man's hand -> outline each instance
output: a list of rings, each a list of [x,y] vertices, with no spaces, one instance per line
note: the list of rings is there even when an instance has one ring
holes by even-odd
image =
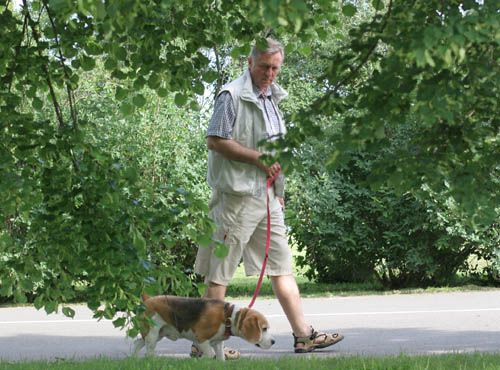
[[[281,167],[279,163],[277,162],[276,162],[269,167],[266,167],[263,163],[261,169],[265,172],[267,177],[272,177],[276,175],[281,171]]]
[[[283,211],[285,207],[285,199],[282,197],[277,197],[282,209]]]
[[[207,145],[208,149],[216,151],[227,159],[234,160],[255,165],[265,173],[267,177],[271,177],[278,173],[281,169],[280,163],[276,162],[268,167],[260,159],[262,153],[256,150],[245,147],[236,141],[231,139],[226,139],[214,136],[207,136]]]

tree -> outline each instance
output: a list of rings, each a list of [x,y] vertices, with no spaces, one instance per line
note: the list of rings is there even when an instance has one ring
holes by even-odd
[[[0,145],[1,176],[0,237],[0,294],[24,303],[35,292],[35,306],[53,313],[62,302],[64,314],[71,316],[75,313],[66,305],[84,288],[89,307],[100,317],[113,318],[117,312],[140,313],[140,293],[146,290],[155,293],[169,288],[174,293],[186,294],[190,287],[175,259],[171,259],[159,270],[151,257],[152,250],[160,243],[189,239],[192,243],[204,245],[210,242],[211,224],[202,217],[194,221],[201,227],[187,228],[193,221],[183,209],[203,209],[203,205],[189,192],[169,184],[166,194],[155,193],[150,185],[141,180],[141,166],[125,152],[111,153],[95,137],[95,115],[100,114],[97,104],[92,114],[81,100],[83,77],[102,64],[115,81],[115,100],[121,101],[119,109],[124,119],[147,106],[149,88],[164,98],[173,95],[174,102],[181,107],[189,102],[195,107],[193,94],[203,94],[205,85],[218,77],[208,57],[210,49],[236,42],[232,55],[248,54],[250,42],[258,35],[275,26],[295,32],[322,19],[327,19],[335,8],[328,2],[320,6],[300,0],[290,4],[244,1],[191,1],[179,2],[130,0],[124,1],[23,0],[18,9],[12,1],[0,2],[0,22],[3,28],[0,44],[0,112],[1,116]],[[116,326],[126,325],[130,316],[115,319]],[[171,225],[177,225],[177,235],[168,234]],[[157,217],[160,212],[168,213],[165,217]]]
[[[341,117],[343,130],[330,138],[336,147],[329,157],[329,163],[333,165],[347,161],[351,153],[361,148],[379,152],[389,145],[390,138],[403,124],[412,132],[413,140],[388,157],[381,157],[373,169],[369,181],[372,185],[389,184],[402,192],[411,191],[426,198],[431,193],[439,193],[441,197],[448,198],[449,207],[473,227],[482,227],[498,220],[499,204],[499,171],[497,155],[499,151],[499,122],[496,116],[499,100],[498,33],[499,17],[498,6],[493,2],[464,1],[460,2],[423,1],[399,2],[374,0],[373,4],[377,11],[373,17],[350,30],[350,41],[331,58],[322,80],[327,87],[323,95],[313,104],[296,115],[294,120],[301,123],[292,135],[297,145],[308,135],[319,133],[314,122],[317,117]],[[350,4],[344,6],[344,13],[351,15],[357,10]]]

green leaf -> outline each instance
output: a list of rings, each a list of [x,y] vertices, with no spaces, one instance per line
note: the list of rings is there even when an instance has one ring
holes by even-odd
[[[146,98],[141,94],[137,94],[139,95],[134,96],[133,101],[134,105],[139,108],[143,107],[146,103]]]
[[[62,309],[62,313],[67,317],[74,318],[75,314],[75,312],[72,308],[68,307],[63,307]]]
[[[193,90],[196,94],[201,95],[203,95],[205,91],[205,89],[202,83],[198,81],[199,82],[196,82],[193,88]]]
[[[115,69],[117,67],[117,63],[116,59],[109,57],[105,60],[104,67],[105,69],[110,71]]]
[[[114,320],[113,319],[113,324],[115,328],[123,328],[125,326],[126,322],[126,318],[124,317],[120,318],[118,318]]]
[[[203,235],[197,239],[198,244],[202,247],[206,248],[209,247],[212,243],[213,242],[211,236],[209,235]]]
[[[41,11],[40,10],[40,2],[38,1],[33,1],[31,5],[32,9],[32,11],[37,12]]]
[[[148,79],[148,86],[152,89],[157,89],[160,85],[161,81],[158,75],[159,74],[153,73]]]
[[[353,5],[351,4],[347,4],[342,7],[342,13],[346,16],[351,17],[355,15],[357,10],[357,8]]]
[[[14,294],[14,299],[16,303],[19,303],[24,304],[28,301],[25,293],[19,290],[16,290]]]
[[[184,106],[187,102],[188,99],[187,96],[181,93],[177,93],[175,96],[174,101],[177,106],[180,107]]]
[[[50,314],[56,312],[57,310],[58,305],[57,302],[51,301],[53,302],[46,302],[44,307],[47,314]]]
[[[223,243],[217,243],[214,252],[215,256],[219,258],[223,258],[227,256],[229,251],[229,247]]]
[[[299,51],[301,54],[307,57],[311,55],[312,51],[312,50],[311,46],[305,46],[301,48],[300,47]]]
[[[139,90],[143,88],[146,83],[146,81],[144,77],[142,76],[138,76],[135,80],[133,85],[134,89]]]
[[[115,97],[117,100],[124,100],[128,95],[128,90],[125,89],[120,86],[119,86],[116,88]]]
[[[1,279],[0,290],[0,296],[8,297],[12,295],[13,293],[13,280],[5,277],[1,276],[2,280]]]
[[[116,58],[117,59],[122,61],[126,59],[127,55],[127,53],[126,49],[120,46],[116,45],[117,46],[113,46],[113,54]]]
[[[383,0],[372,0],[372,6],[378,11],[383,10],[384,8],[384,4]]]
[[[374,134],[377,139],[382,139],[386,136],[385,131],[384,125],[382,124],[380,124],[376,129]]]
[[[202,78],[204,79],[202,80],[208,83],[211,83],[217,79],[218,77],[218,75],[216,71],[211,70],[204,73]]]
[[[133,234],[133,243],[136,248],[141,251],[147,250],[146,249],[146,245],[147,247],[146,241],[140,232],[136,230]]]
[[[81,65],[82,69],[86,71],[90,71],[94,68],[96,64],[94,59],[90,57],[86,56],[83,56],[81,60]]]
[[[107,14],[104,2],[102,1],[98,1],[93,3],[97,4],[96,5],[96,13],[97,17],[99,20],[103,20],[106,16]]]
[[[169,92],[169,90],[165,88],[159,88],[157,91],[158,96],[160,97],[164,97],[168,96]]]
[[[32,103],[33,108],[39,111],[42,110],[43,106],[44,105],[42,100],[37,97],[34,97]]]
[[[133,114],[134,110],[134,106],[131,104],[127,102],[124,102],[120,107],[120,109],[121,113],[125,116],[129,116],[129,115]]]
[[[134,338],[139,335],[140,331],[138,328],[137,328],[134,327],[127,330],[127,336],[131,337],[129,338]]]

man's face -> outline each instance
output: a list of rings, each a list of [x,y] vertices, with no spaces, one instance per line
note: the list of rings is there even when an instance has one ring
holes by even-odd
[[[266,91],[269,86],[271,85],[278,74],[280,70],[281,65],[283,61],[283,58],[280,52],[272,54],[261,54],[256,58],[249,57],[248,61],[249,65],[249,68],[253,83],[262,91]]]

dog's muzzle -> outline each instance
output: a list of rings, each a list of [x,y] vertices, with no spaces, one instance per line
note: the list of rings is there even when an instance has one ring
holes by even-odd
[[[271,341],[271,346],[275,344],[276,342],[273,338]],[[258,344],[254,344],[258,347],[261,348],[261,345],[257,343]]]

